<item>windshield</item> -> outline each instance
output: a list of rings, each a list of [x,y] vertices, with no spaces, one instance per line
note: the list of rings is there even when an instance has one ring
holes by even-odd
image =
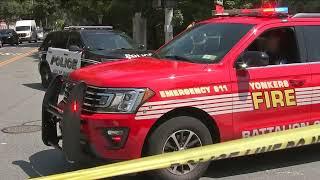
[[[136,49],[139,47],[138,46],[132,39],[127,36],[123,34],[110,32],[84,31],[86,32],[82,32],[82,34],[84,41],[86,45],[89,49],[104,50],[127,49]]]
[[[224,23],[218,24],[214,24],[200,24],[188,30],[165,46],[158,50],[154,57],[184,61],[188,61],[196,63],[216,63],[220,61],[240,39],[253,27],[253,25],[243,24],[228,24]]]
[[[16,31],[29,31],[30,30],[30,26],[17,26],[16,29]]]

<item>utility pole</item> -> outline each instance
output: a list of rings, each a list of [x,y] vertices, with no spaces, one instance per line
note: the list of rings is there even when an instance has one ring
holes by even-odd
[[[165,15],[165,22],[164,27],[165,39],[165,43],[166,43],[173,39],[173,28],[172,24],[173,14],[173,9],[176,5],[176,0],[166,0],[164,1]]]
[[[166,43],[173,39],[173,28],[172,24],[173,14],[173,8],[165,8],[165,22],[164,26],[165,38],[165,43]]]

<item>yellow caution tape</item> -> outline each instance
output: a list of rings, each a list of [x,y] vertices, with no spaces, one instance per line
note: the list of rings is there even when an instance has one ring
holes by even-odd
[[[272,133],[264,135],[215,144],[186,150],[163,154],[132,160],[112,164],[76,171],[32,179],[35,180],[60,180],[64,179],[73,180],[79,180],[98,179],[134,173],[165,168],[180,164],[184,164],[192,162],[204,162],[208,161],[236,157],[267,152],[318,143],[320,142],[320,125],[313,125],[311,126],[279,132]]]

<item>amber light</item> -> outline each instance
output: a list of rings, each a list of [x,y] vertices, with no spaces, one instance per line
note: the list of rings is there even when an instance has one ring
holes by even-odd
[[[76,112],[78,109],[77,101],[74,101],[72,105],[72,108],[73,112]]]

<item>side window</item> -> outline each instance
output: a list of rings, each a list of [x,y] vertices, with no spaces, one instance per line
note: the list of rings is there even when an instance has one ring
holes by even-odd
[[[320,48],[319,44],[320,40],[320,26],[305,26],[304,28],[303,26],[304,32],[305,42],[306,44],[308,57],[308,61],[313,62],[320,62]]]
[[[263,33],[247,48],[245,52],[255,52],[259,52],[264,53],[268,56],[269,60],[269,65],[277,65],[286,64],[301,63],[301,60],[299,52],[298,43],[296,36],[295,29],[292,27],[285,27],[283,28],[278,28],[267,31]],[[259,63],[252,62],[247,64],[252,67],[261,66]]]
[[[53,45],[53,47],[57,48],[66,49],[68,37],[68,33],[66,32],[57,32],[54,37],[53,42],[54,40]]]
[[[81,38],[79,33],[77,32],[71,32],[69,38],[68,47],[66,48],[69,48],[71,46],[78,46],[78,47],[82,48],[83,46],[81,42]]]

